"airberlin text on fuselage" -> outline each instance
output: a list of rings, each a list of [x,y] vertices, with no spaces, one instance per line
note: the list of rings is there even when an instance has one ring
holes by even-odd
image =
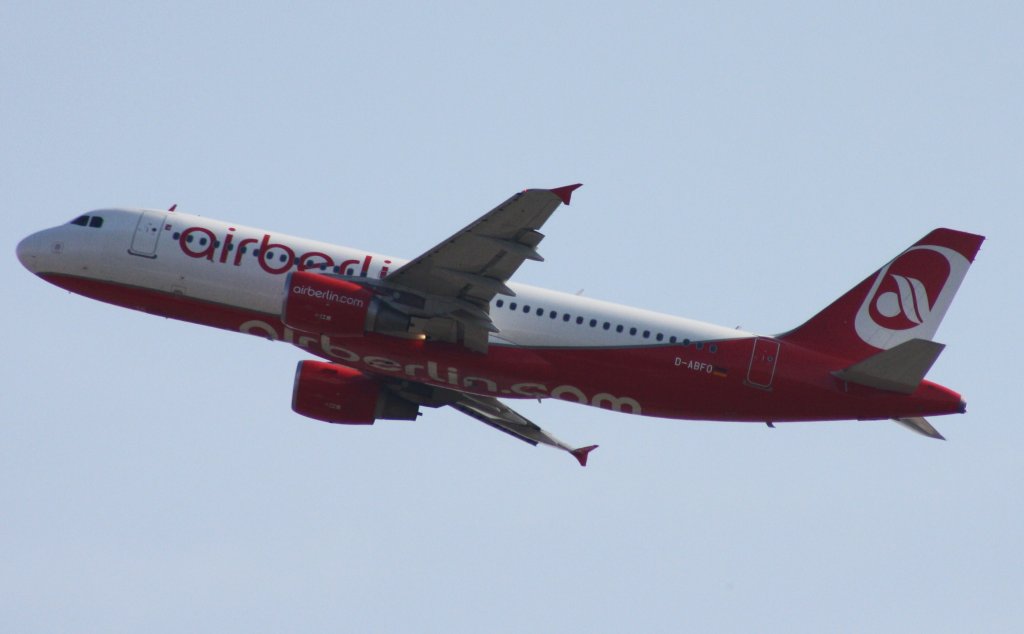
[[[463,376],[458,368],[450,366],[441,366],[438,362],[429,360],[424,363],[403,363],[382,356],[368,355],[362,356],[351,350],[337,345],[326,335],[315,336],[298,333],[285,326],[280,334],[275,326],[265,321],[253,319],[241,324],[238,329],[243,333],[279,340],[313,351],[318,351],[347,365],[362,366],[373,372],[403,375],[412,380],[444,386],[451,386],[475,393],[528,398],[556,398],[595,406],[616,411],[625,411],[641,415],[641,405],[634,398],[617,396],[602,392],[590,397],[580,388],[569,385],[560,385],[550,389],[545,384],[536,382],[521,382],[502,387],[494,380],[476,376]]]
[[[358,307],[362,307],[366,304],[363,300],[347,295],[343,295],[330,291],[326,291],[315,289],[310,286],[300,286],[298,285],[293,287],[293,293],[297,295],[304,295],[318,299],[325,299],[331,302],[350,305]]]
[[[272,238],[271,234],[264,234],[262,239],[246,238],[235,241],[234,228],[229,228],[222,241],[212,230],[202,227],[190,227],[181,231],[178,241],[179,247],[185,255],[194,258],[240,266],[245,255],[255,250],[260,267],[268,273],[278,275],[288,273],[297,263],[299,270],[319,268],[324,265],[328,268],[336,267],[342,272],[359,270],[358,275],[366,277],[374,257],[368,254],[361,260],[353,259],[337,262],[328,254],[316,250],[297,255],[294,249],[284,244],[271,242]],[[379,274],[381,278],[387,276],[390,260],[385,260]],[[285,259],[267,257],[268,253],[278,252],[283,255]]]

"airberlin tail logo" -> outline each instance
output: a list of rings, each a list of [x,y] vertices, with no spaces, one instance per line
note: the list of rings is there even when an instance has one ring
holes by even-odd
[[[968,260],[952,249],[934,245],[913,246],[887,265],[879,272],[855,318],[855,329],[864,342],[881,349],[886,349],[913,338],[929,338],[934,334],[970,264]]]
[[[894,274],[890,274],[890,278],[894,281],[898,289],[897,291],[885,291],[877,296],[874,307],[877,312],[885,318],[890,319],[904,318],[908,322],[915,325],[923,323],[927,318],[931,310],[927,288],[921,280],[911,277]]]

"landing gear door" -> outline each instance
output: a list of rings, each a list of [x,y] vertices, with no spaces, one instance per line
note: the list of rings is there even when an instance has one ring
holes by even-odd
[[[143,211],[139,219],[129,250],[130,254],[151,258],[156,258],[156,252],[157,242],[163,227],[166,212],[160,211]]]
[[[754,344],[747,376],[747,383],[752,386],[764,389],[770,389],[774,376],[780,345],[777,341],[771,339],[757,338]]]

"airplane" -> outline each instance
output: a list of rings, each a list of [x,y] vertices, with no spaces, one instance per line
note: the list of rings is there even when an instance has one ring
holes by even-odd
[[[558,399],[631,414],[664,418],[767,423],[833,420],[893,420],[928,437],[944,438],[924,417],[967,412],[962,395],[924,378],[944,347],[932,338],[985,237],[945,228],[933,230],[803,324],[782,334],[765,335],[510,282],[525,260],[540,261],[541,227],[580,185],[555,188],[523,190],[412,260],[314,241],[169,210],[115,208],[87,212],[65,224],[34,233],[17,244],[17,257],[30,272],[67,291],[126,308],[288,343],[320,358],[298,362],[292,393],[292,410],[303,416],[335,424],[364,425],[380,420],[416,420],[422,408],[449,407],[532,445],[543,444],[569,452],[583,467],[595,445],[576,447],[563,442],[511,408],[502,399]]]

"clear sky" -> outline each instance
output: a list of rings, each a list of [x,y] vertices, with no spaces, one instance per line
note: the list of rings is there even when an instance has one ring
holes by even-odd
[[[1019,399],[1024,150],[1024,11],[1017,2],[560,3],[244,3],[43,3],[6,0],[0,6],[0,186],[4,212],[0,264],[6,289],[0,435],[0,629],[11,632],[352,631],[408,632],[637,631],[1019,631],[1024,625],[1024,423]],[[453,411],[429,411],[419,420],[347,429],[303,419],[289,409],[297,349],[107,306],[50,287],[21,268],[13,253],[20,237],[102,206],[166,207],[405,257],[415,256],[518,190],[585,183],[545,227],[544,263],[526,262],[516,280],[766,333],[794,327],[934,227],[949,226],[989,236],[936,338],[949,346],[928,377],[966,395],[969,414],[932,420],[949,441],[932,441],[885,422],[754,425],[646,419],[561,403],[518,403],[517,409],[569,443],[601,445],[585,470],[561,452],[527,446]]]

